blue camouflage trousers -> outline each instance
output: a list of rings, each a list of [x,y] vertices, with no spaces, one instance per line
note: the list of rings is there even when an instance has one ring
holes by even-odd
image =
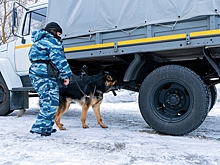
[[[40,111],[36,120],[31,129],[32,131],[40,133],[41,133],[43,129],[44,132],[51,132],[54,124],[54,117],[59,101],[59,90],[58,85],[56,81],[56,78],[51,78],[47,75],[44,76],[44,77],[33,74],[30,71],[29,75],[32,84],[38,94],[39,98]]]

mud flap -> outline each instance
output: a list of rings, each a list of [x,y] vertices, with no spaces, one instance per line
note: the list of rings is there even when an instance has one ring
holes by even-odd
[[[10,110],[15,110],[28,108],[29,106],[29,101],[28,97],[29,99],[28,92],[26,91],[10,91]]]

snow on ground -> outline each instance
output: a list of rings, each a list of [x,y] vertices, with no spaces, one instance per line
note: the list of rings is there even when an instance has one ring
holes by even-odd
[[[110,127],[104,130],[97,124],[92,109],[89,110],[87,122],[90,128],[86,129],[82,129],[80,120],[81,110],[80,106],[76,104],[72,104],[69,111],[63,117],[61,121],[67,129],[66,131],[58,131],[49,137],[43,137],[29,133],[30,127],[35,121],[39,111],[37,103],[38,98],[30,98],[30,107],[23,116],[19,118],[16,116],[18,111],[14,111],[10,116],[0,117],[0,165],[91,165],[168,165],[175,165],[179,164],[184,165],[190,164],[216,165],[220,164],[220,103],[217,103],[204,122],[198,129],[184,136],[170,136],[158,134],[146,124],[141,115],[136,101],[136,94],[130,93],[129,98],[131,102],[121,100],[121,102],[112,102],[113,99],[107,100],[105,96],[105,102],[101,106],[101,111],[103,122]],[[118,99],[123,97],[119,94]]]

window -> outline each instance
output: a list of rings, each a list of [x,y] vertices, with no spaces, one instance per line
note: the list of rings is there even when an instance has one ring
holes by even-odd
[[[40,9],[33,11],[27,13],[25,18],[25,22],[23,28],[22,34],[23,36],[28,35],[30,35],[33,31],[41,29],[45,27],[46,17],[47,8],[44,8]]]

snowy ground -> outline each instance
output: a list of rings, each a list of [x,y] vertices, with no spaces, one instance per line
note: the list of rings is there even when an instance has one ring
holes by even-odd
[[[171,164],[175,165],[179,164],[183,165],[190,164],[216,165],[220,164],[220,103],[216,104],[214,108],[209,114],[205,121],[198,129],[191,133],[181,137],[171,136],[167,136],[158,134],[147,125],[140,114],[137,102],[114,103],[104,102],[101,107],[101,112],[104,123],[110,127],[107,129],[103,129],[96,123],[92,108],[89,111],[87,122],[90,127],[88,130],[81,127],[80,116],[81,112],[80,105],[72,104],[70,109],[63,117],[61,121],[67,129],[66,131],[58,131],[49,137],[43,137],[29,133],[30,127],[34,122],[39,111],[36,98],[30,98],[30,108],[20,119],[16,116],[18,111],[14,111],[11,115],[4,117],[0,117],[0,165],[146,165],[150,164],[163,165]]]

